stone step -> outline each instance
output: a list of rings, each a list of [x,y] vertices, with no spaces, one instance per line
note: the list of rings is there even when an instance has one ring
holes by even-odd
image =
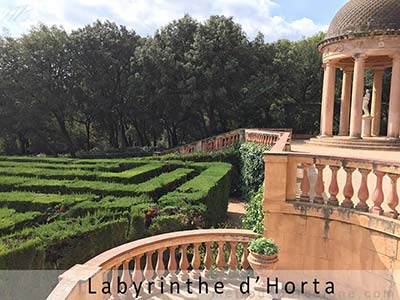
[[[375,141],[369,140],[355,140],[335,138],[313,138],[306,142],[306,143],[311,145],[328,147],[345,148],[361,150],[366,150],[389,151],[400,151],[400,141],[393,141],[379,140]]]

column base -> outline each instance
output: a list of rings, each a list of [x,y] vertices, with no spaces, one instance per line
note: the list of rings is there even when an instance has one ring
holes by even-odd
[[[349,135],[348,140],[361,140],[362,138],[360,134],[360,136],[356,135],[358,136],[350,136]]]
[[[317,136],[318,139],[331,138],[334,136],[332,135],[321,135]]]

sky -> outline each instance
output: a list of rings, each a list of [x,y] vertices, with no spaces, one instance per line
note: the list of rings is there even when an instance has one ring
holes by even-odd
[[[182,16],[187,13],[200,21],[204,21],[211,15],[220,15],[231,16],[239,23],[250,38],[255,37],[258,32],[262,32],[268,42],[283,38],[295,40],[310,36],[320,31],[326,31],[331,20],[337,12],[348,0],[332,0],[328,1],[320,0],[200,0],[196,1],[184,0],[29,0],[0,0],[0,34],[7,34],[13,36],[18,36],[28,31],[32,26],[42,23],[49,25],[60,25],[69,31],[94,22],[98,19],[103,20],[109,20],[128,27],[143,36],[152,35],[157,29]]]

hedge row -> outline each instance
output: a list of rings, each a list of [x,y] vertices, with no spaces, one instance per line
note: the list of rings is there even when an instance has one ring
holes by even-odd
[[[156,176],[168,170],[172,170],[180,166],[176,164],[170,164],[158,162],[153,162],[151,163],[136,167],[129,165],[134,168],[132,169],[125,170],[121,172],[100,172],[99,170],[71,169],[58,169],[36,168],[30,168],[25,166],[15,167],[0,167],[0,175],[7,176],[11,176],[32,177],[44,179],[67,180],[72,180],[77,179],[93,181],[101,181],[125,183],[139,183],[147,180],[154,176]],[[127,164],[122,166],[118,166],[118,170],[127,169]]]
[[[240,186],[241,160],[239,149],[240,147],[239,143],[229,147],[219,150],[208,152],[200,152],[188,154],[176,154],[178,153],[169,154],[157,157],[153,157],[153,159],[164,161],[165,160],[167,161],[173,159],[181,161],[202,162],[223,162],[231,164],[232,166],[230,178],[231,178],[231,187],[230,194],[236,196],[241,194]]]
[[[106,182],[96,181],[74,180],[51,180],[12,176],[0,176],[0,191],[6,191],[19,190],[46,193],[91,193],[104,196],[108,195],[121,196],[125,196],[138,195],[144,193],[158,197],[164,192],[166,192],[173,187],[185,181],[196,170],[187,168],[178,168],[179,169],[163,174],[148,181],[138,184],[126,184]]]
[[[105,215],[65,220],[61,220],[32,229],[26,229],[21,232],[0,238],[0,269],[16,270],[17,269],[25,270],[32,269],[66,269],[77,263],[82,263],[101,252],[123,243],[127,240],[127,234],[129,231],[129,222],[127,218],[115,218]]]
[[[223,163],[214,163],[210,164],[204,163],[195,163],[199,167],[207,168],[191,180],[178,187],[175,191],[169,193],[160,198],[158,202],[166,210],[170,209],[174,207],[183,212],[188,213],[194,218],[205,215],[205,225],[208,226],[215,226],[219,223],[225,220],[228,203],[230,184],[230,179],[231,165]]]
[[[42,162],[24,162],[4,161],[0,161],[0,168],[20,168],[29,169],[34,168],[58,170],[80,169],[85,170],[89,170],[110,171],[108,172],[116,171],[120,171],[125,168],[139,166],[147,162],[135,162],[120,164],[122,163],[99,163],[91,165],[92,164],[82,164],[78,163],[70,164],[58,164]]]
[[[85,201],[92,201],[98,199],[98,196],[90,194],[74,194],[70,195],[52,194],[47,194],[27,192],[14,191],[12,192],[4,192],[0,193],[0,207],[6,207],[14,209],[19,212],[23,212],[34,211],[44,212],[50,209],[57,207],[61,209],[66,209],[77,203]]]
[[[19,230],[23,228],[40,222],[39,220],[42,215],[40,212],[27,212],[21,213],[17,212],[13,209],[7,208],[0,208],[0,235],[7,234],[13,231]]]

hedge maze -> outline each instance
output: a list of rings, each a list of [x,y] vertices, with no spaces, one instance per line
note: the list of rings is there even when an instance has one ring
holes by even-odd
[[[122,243],[143,237],[172,231],[214,226],[223,221],[226,215],[230,184],[231,164],[216,162],[186,162],[174,160],[142,158],[134,159],[85,159],[14,157],[0,157],[0,269],[66,269],[77,263],[82,263],[99,253]]]

